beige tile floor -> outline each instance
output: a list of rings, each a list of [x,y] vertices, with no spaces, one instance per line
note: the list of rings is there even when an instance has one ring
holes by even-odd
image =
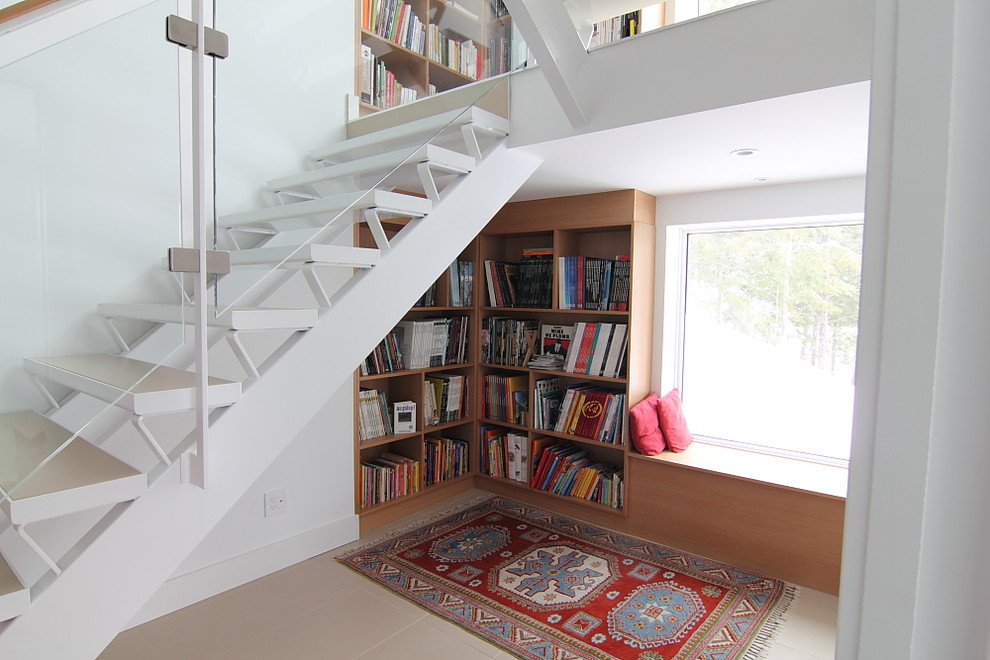
[[[334,557],[352,546],[345,546],[121,633],[101,655],[99,660],[391,660],[506,660],[514,656],[376,585],[339,564]],[[803,588],[767,660],[829,660],[834,657],[837,598]],[[471,490],[461,496],[369,534],[352,545],[359,545],[485,493]]]

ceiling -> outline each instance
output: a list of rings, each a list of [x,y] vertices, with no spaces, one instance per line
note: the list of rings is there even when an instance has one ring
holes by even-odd
[[[862,82],[572,137],[520,148],[540,156],[545,162],[512,200],[516,201],[633,188],[658,196],[693,192],[865,175],[866,170],[869,100],[869,82]],[[747,157],[729,156],[735,149],[758,149],[758,154]]]

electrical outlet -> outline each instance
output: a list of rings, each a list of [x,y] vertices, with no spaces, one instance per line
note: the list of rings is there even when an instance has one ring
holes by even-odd
[[[285,512],[287,508],[287,489],[283,487],[266,492],[264,496],[265,510],[265,517],[268,517],[281,514]]]

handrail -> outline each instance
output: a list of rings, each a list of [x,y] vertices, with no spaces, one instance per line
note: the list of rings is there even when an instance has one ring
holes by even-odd
[[[61,0],[22,0],[22,1],[0,10],[0,24],[15,19],[42,8],[59,2]]]

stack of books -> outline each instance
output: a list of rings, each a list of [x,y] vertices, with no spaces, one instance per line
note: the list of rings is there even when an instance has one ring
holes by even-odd
[[[622,373],[625,365],[626,348],[628,340],[626,324],[590,322],[591,323],[580,322],[575,325],[573,335],[563,365],[563,371],[571,373],[578,373],[596,376],[617,377]]]
[[[426,27],[412,9],[410,5],[400,0],[362,0],[362,28],[394,43],[420,54],[424,53],[426,42]]]
[[[553,263],[552,248],[524,248],[521,262],[509,262],[490,260],[484,262],[490,306],[508,308],[514,307],[521,308],[549,309],[552,304],[552,273]]]
[[[545,430],[553,430],[558,418],[562,396],[559,377],[554,377],[535,381],[535,387],[533,407],[533,420],[535,428]]]
[[[625,394],[620,391],[594,387],[588,383],[578,383],[566,386],[561,402],[559,414],[552,430],[559,433],[586,438],[609,444],[622,444],[625,412]]]
[[[393,330],[367,357],[360,366],[360,375],[372,375],[403,370],[404,366],[399,341],[396,334]]]
[[[379,392],[373,389],[362,389],[359,393],[359,435],[361,442],[393,434],[392,416],[385,392]]]
[[[490,425],[482,425],[481,430],[482,445],[481,450],[482,464],[481,468],[484,473],[494,477],[506,478],[523,483],[528,483],[529,477],[529,441],[525,434]]]
[[[477,80],[483,70],[482,52],[473,41],[462,36],[443,32],[437,24],[430,24],[427,28],[427,55],[430,59],[456,71],[469,78]]]
[[[468,394],[467,377],[459,374],[432,374],[427,376],[424,385],[423,410],[425,424],[434,426],[443,423],[455,421],[467,415]]]
[[[420,463],[409,458],[386,452],[375,459],[361,462],[360,468],[361,508],[367,508],[403,496],[419,492],[420,476]]]
[[[393,331],[398,341],[406,369],[418,369],[464,363],[467,359],[469,316],[404,321],[399,323]]]
[[[527,423],[528,403],[528,374],[487,374],[484,380],[484,417],[493,420],[523,425]]]
[[[558,282],[559,304],[560,309],[615,311],[628,311],[630,267],[629,256],[620,256],[613,260],[594,257],[558,257]]]
[[[533,441],[533,453],[536,457],[530,484],[532,488],[561,495],[584,499],[615,508],[621,508],[623,499],[623,471],[613,464],[593,461],[586,450],[569,443],[554,441],[548,438],[538,438]],[[541,452],[536,455],[537,447]]]
[[[424,441],[424,473],[425,485],[429,486],[443,481],[461,476],[469,471],[469,444],[465,441],[456,438],[426,437]]]
[[[449,285],[450,307],[469,307],[473,305],[474,274],[474,263],[470,261],[454,261],[448,269],[449,279]]]
[[[534,320],[508,318],[502,317],[488,317],[485,321],[482,330],[482,361],[486,363],[510,366],[525,366],[536,349],[536,343],[538,323]]]

